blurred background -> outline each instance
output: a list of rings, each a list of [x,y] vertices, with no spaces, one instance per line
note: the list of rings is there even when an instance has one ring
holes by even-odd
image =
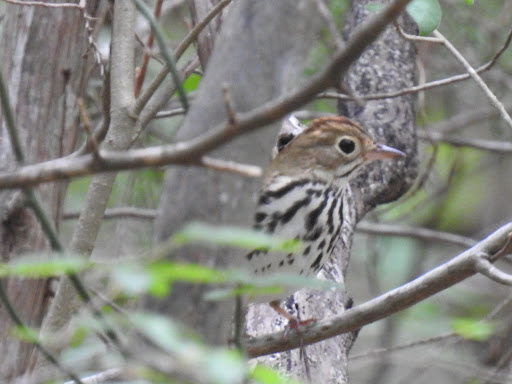
[[[435,88],[416,95],[417,119],[421,165],[417,184],[399,201],[378,208],[365,217],[366,230],[357,232],[347,279],[347,286],[357,305],[407,282],[454,257],[512,218],[511,190],[512,186],[511,152],[476,148],[483,143],[503,143],[512,141],[512,131],[502,120],[481,89],[471,79]],[[496,383],[510,382],[510,366],[512,359],[512,290],[481,276],[475,276],[403,312],[363,328],[351,352],[350,377],[353,383]],[[97,261],[105,257],[131,255],[149,249],[153,239],[153,222],[158,206],[165,170],[161,168],[122,173],[117,177],[107,213],[93,255]],[[505,0],[482,1],[442,0],[443,15],[439,30],[475,68],[489,61],[504,45],[511,28],[512,2]],[[464,69],[444,46],[428,43],[417,43],[418,84],[464,73]],[[512,112],[512,51],[508,48],[490,70],[480,74],[489,87],[508,110]],[[183,120],[179,103],[175,100],[168,103],[166,110],[171,112],[164,117],[155,119],[137,141],[135,148],[172,142],[173,134]],[[180,42],[190,29],[191,17],[187,3],[181,0],[163,2],[161,21],[172,49]],[[66,194],[61,236],[68,241],[76,223],[76,214],[82,205],[89,183],[89,177],[71,181]],[[390,223],[410,228],[419,227],[458,235],[457,244],[432,237],[427,240],[405,233],[399,236],[370,233],[375,223]],[[322,68],[335,48],[335,40],[326,26],[307,60],[306,77]],[[336,112],[336,99],[317,99],[297,114],[303,117]],[[99,76],[89,84],[87,106],[91,119],[99,119],[101,107],[98,101],[102,83]],[[325,4],[341,34],[348,0],[325,0]],[[97,33],[97,44],[107,61],[111,17],[106,11],[103,28]],[[185,80],[184,87],[192,101],[202,75],[199,67]],[[149,32],[148,24],[140,17],[137,26],[137,37],[145,42]],[[146,79],[151,79],[161,66],[156,60],[150,60]],[[497,264],[503,270],[512,272],[511,258],[505,258]],[[448,138],[465,139],[464,145],[438,139],[440,135]],[[191,46],[181,60],[193,60],[195,51]],[[269,159],[271,148],[261,147],[261,156]],[[139,45],[141,57],[145,50]]]

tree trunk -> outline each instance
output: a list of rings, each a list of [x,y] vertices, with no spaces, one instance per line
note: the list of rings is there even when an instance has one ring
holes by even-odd
[[[320,27],[320,20],[314,2],[307,0],[258,1],[242,0],[233,3],[217,39],[197,96],[177,136],[181,140],[193,137],[211,128],[226,119],[226,107],[221,89],[224,84],[228,87],[234,110],[238,112],[250,110],[284,93],[298,83],[312,42]],[[251,226],[256,197],[261,181],[204,169],[188,169],[172,168],[167,171],[165,184],[155,225],[155,237],[157,241],[165,240],[188,221],[197,220],[219,225],[232,224],[247,227]],[[147,306],[170,314],[193,328],[201,331],[209,342],[224,345],[228,339],[233,314],[232,303],[214,303],[201,300],[206,288],[186,285],[175,285],[169,299],[159,301],[148,299]],[[216,152],[214,156],[235,161],[265,166],[270,158],[270,152],[277,133],[276,127],[271,126],[241,137]],[[215,266],[233,265],[234,260],[243,256],[243,250],[223,249],[188,248],[171,255],[175,259]]]
[[[292,76],[283,65],[305,60],[310,36],[314,36],[317,9],[311,4],[282,1],[278,3],[265,1],[256,3],[246,2],[235,3],[219,36],[197,99],[182,128],[180,138],[191,137],[225,119],[225,107],[220,86],[224,83],[229,85],[234,107],[238,111],[248,110],[274,97],[296,82],[300,71]],[[320,277],[343,283],[349,260],[354,228],[358,220],[378,202],[389,201],[398,197],[410,186],[415,174],[416,154],[412,97],[369,103],[357,110],[350,102],[345,109],[349,116],[354,117],[370,130],[378,140],[405,150],[409,155],[407,164],[402,168],[391,169],[374,167],[363,188],[359,178],[344,200],[345,218],[341,240],[331,261],[320,273]],[[260,186],[258,181],[247,181],[235,176],[194,169],[171,169],[167,175],[155,231],[157,240],[164,240],[187,220],[200,220],[218,224],[234,224],[249,225],[253,212],[254,200]],[[210,304],[200,301],[204,289],[181,286],[174,288],[172,297],[160,304],[160,308],[178,317],[192,327],[202,329],[210,342],[223,343],[227,339],[232,311],[229,305]],[[371,57],[376,61],[367,63],[365,67],[370,73],[369,83],[381,82],[376,68],[386,68],[390,73],[389,80],[382,84],[389,90],[412,85],[414,68],[414,52],[412,45],[400,40],[391,26],[381,40],[368,49],[365,60]],[[319,382],[347,382],[347,356],[356,334],[346,334],[306,348],[310,374]],[[300,304],[301,318],[322,318],[334,315],[353,305],[346,292],[317,292],[302,290],[285,302],[289,309],[295,310],[294,302]],[[217,153],[220,157],[262,165],[269,152],[274,135],[267,129],[241,138]],[[247,331],[254,336],[284,328],[284,321],[266,305],[252,305],[247,315]],[[230,257],[241,257],[242,251],[193,249],[189,248],[173,256],[187,261],[219,266],[229,264]],[[297,350],[258,359],[266,364],[304,380],[307,376],[307,369],[300,359]],[[367,17],[364,7],[365,2],[354,1],[346,19],[356,18],[347,31]],[[348,78],[348,84],[356,93],[361,92],[359,84],[363,78],[356,79],[359,64],[354,66]],[[368,118],[380,104],[387,106],[386,111],[400,111],[395,115],[384,114],[375,121]],[[391,50],[399,52],[397,62],[387,62]],[[389,192],[389,181],[394,181],[393,193]],[[374,112],[385,112],[382,106]]]
[[[5,13],[0,51],[2,71],[9,93],[11,105],[27,163],[56,158],[68,153],[73,149],[77,135],[78,124],[76,102],[83,92],[87,46],[86,33],[83,16],[79,10],[9,5],[5,5]],[[24,194],[20,191],[1,191],[0,196],[1,234],[0,253],[4,262],[12,260],[21,253],[42,251],[50,247],[38,223],[30,210],[24,205]],[[16,310],[25,324],[31,327],[39,327],[48,305],[50,294],[47,280],[6,279],[2,282]],[[10,336],[13,324],[2,305],[0,308],[0,382],[7,382],[31,369],[34,362],[33,347]],[[49,216],[58,228],[60,211],[65,184],[56,183],[39,186],[36,192],[40,197]],[[15,168],[17,164],[3,118],[0,115],[1,127],[0,169],[4,171]],[[93,15],[98,5],[99,0],[88,2],[88,11]]]

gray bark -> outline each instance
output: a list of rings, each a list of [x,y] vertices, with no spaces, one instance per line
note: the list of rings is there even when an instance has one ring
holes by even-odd
[[[313,35],[318,18],[314,6],[305,2],[263,2],[242,2],[235,4],[228,17],[219,37],[197,99],[180,132],[180,139],[192,137],[225,119],[225,106],[222,98],[221,83],[229,83],[235,109],[240,111],[248,110],[275,96],[296,82],[300,71],[286,72],[286,66],[305,59],[309,40]],[[416,151],[412,97],[404,98],[367,103],[365,107],[357,107],[349,102],[344,108],[345,114],[361,122],[379,141],[405,150],[409,156],[405,165],[391,169],[377,165],[366,175],[356,180],[345,197],[345,219],[341,240],[331,261],[318,276],[343,284],[350,253],[354,228],[358,220],[376,204],[396,199],[410,186],[415,175]],[[217,224],[250,224],[255,195],[259,189],[259,182],[203,170],[173,169],[168,172],[155,229],[157,241],[164,240],[186,221],[199,220]],[[414,51],[411,45],[400,40],[390,26],[381,40],[370,47],[360,63],[355,65],[345,81],[357,93],[391,90],[411,85],[414,77]],[[210,342],[223,343],[227,340],[232,312],[230,304],[208,304],[199,299],[206,288],[177,286],[168,300],[158,303],[152,300],[150,306],[171,313],[192,327],[201,329]],[[347,356],[356,334],[346,334],[306,348],[311,375],[317,382],[342,383],[347,382]],[[316,292],[302,290],[285,302],[292,313],[299,302],[301,319],[333,316],[351,306],[351,299],[346,292]],[[268,128],[241,138],[219,151],[216,155],[240,161],[263,165],[275,134]],[[247,316],[247,332],[253,336],[283,329],[285,322],[266,305],[252,305]],[[193,249],[189,248],[171,256],[178,259],[218,266],[229,264],[231,256],[240,257],[243,251]],[[299,351],[291,351],[261,358],[261,362],[303,379],[307,378],[305,365],[299,358]],[[365,2],[354,1],[347,17],[347,33],[367,17],[364,7]],[[367,85],[376,83],[382,87],[374,89]]]
[[[354,230],[358,221],[376,205],[396,199],[410,187],[416,175],[417,153],[415,131],[415,119],[412,95],[398,98],[372,101],[360,106],[353,102],[340,105],[339,113],[357,121],[371,133],[376,141],[404,150],[408,154],[406,162],[399,166],[378,162],[368,169],[350,184],[351,189],[344,199],[344,220],[341,239],[331,259],[317,277],[336,281],[343,287],[349,262]],[[360,96],[381,92],[389,92],[413,85],[415,70],[415,52],[413,44],[402,40],[391,25],[383,34],[376,43],[372,44],[353,66],[343,81],[344,85]],[[348,383],[347,357],[357,334],[350,333],[306,347],[306,352],[311,377],[319,382],[332,383]],[[285,302],[290,312],[295,313],[294,302],[299,304],[301,318],[327,318],[350,308],[352,301],[348,292],[317,292],[305,289],[298,292]],[[303,379],[307,377],[306,366],[299,358],[299,351],[294,350],[258,360]],[[283,321],[266,306],[255,306],[249,312],[248,323],[253,325],[258,333],[268,332],[273,326],[283,330]],[[353,0],[346,16],[344,39],[349,39],[351,32],[370,15],[365,6],[369,1]],[[408,31],[413,27],[408,20],[405,26]]]
[[[2,73],[7,83],[11,103],[27,163],[56,158],[68,153],[73,149],[77,133],[76,98],[82,95],[87,45],[83,17],[77,9],[52,9],[40,7],[26,7],[14,5],[5,5],[5,16],[2,21],[2,38],[0,44],[0,59]],[[0,196],[0,234],[1,238],[0,251],[2,262],[14,259],[21,253],[48,249],[48,244],[40,227],[32,213],[25,207],[21,191],[1,191]],[[28,326],[39,327],[48,306],[49,293],[47,280],[6,279],[2,282],[20,317]],[[32,368],[34,362],[33,349],[30,344],[19,341],[9,334],[13,324],[2,306],[0,308],[0,382],[7,382]],[[58,224],[65,183],[55,183],[42,186],[36,190],[49,216]],[[16,163],[4,121],[0,115],[0,170],[15,169]],[[90,1],[87,7],[92,14],[100,1]]]
[[[357,215],[359,219],[374,206],[392,201],[401,196],[412,184],[416,176],[418,162],[415,124],[414,95],[406,95],[395,98],[367,101],[363,107],[354,102],[339,103],[339,113],[357,121],[371,133],[376,141],[389,145],[406,152],[407,156],[403,165],[397,168],[395,163],[385,162],[377,162],[373,164],[370,171],[352,182],[351,186],[357,197]],[[358,96],[395,91],[415,85],[415,45],[400,37],[393,26],[389,26],[377,42],[371,45],[351,69],[344,80],[344,84]],[[350,35],[371,13],[365,8],[368,3],[376,3],[369,0],[353,0],[346,18],[344,38],[348,39]],[[410,18],[405,15],[399,20],[403,28],[410,33],[416,33],[416,26]]]
[[[259,1],[244,0],[233,3],[218,37],[198,94],[177,136],[181,140],[196,136],[226,119],[226,107],[222,93],[223,83],[229,87],[234,111],[248,111],[282,94],[298,84],[309,49],[320,26],[320,20],[314,2],[305,0]],[[250,180],[238,176],[201,169],[189,169],[171,168],[167,173],[155,227],[155,241],[163,241],[188,221],[197,220],[219,225],[232,224],[247,227],[251,225],[255,200],[261,180]],[[210,343],[225,344],[228,340],[233,312],[231,302],[211,303],[201,300],[206,287],[175,285],[171,297],[162,301],[148,299],[147,306],[171,314],[188,325],[201,331]],[[270,158],[271,148],[277,133],[276,127],[267,127],[239,138],[212,154],[226,159],[265,166]],[[213,250],[190,247],[172,255],[175,259],[215,266],[231,265],[235,257],[242,257],[244,251],[229,249]]]

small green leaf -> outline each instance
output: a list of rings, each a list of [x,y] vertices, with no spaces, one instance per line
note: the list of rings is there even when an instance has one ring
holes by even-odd
[[[173,236],[173,240],[176,244],[203,243],[232,246],[253,250],[256,249],[261,249],[279,251],[290,253],[296,252],[300,249],[301,243],[299,240],[287,239],[281,239],[258,231],[228,226],[216,226],[199,223],[190,223],[184,229]]]
[[[466,318],[457,318],[452,321],[452,327],[454,332],[466,339],[479,341],[483,341],[491,337],[494,329],[493,325],[488,323],[484,323],[480,321],[475,320]]]
[[[89,267],[92,264],[84,258],[66,255],[58,256],[51,255],[45,260],[41,260],[41,257],[28,256],[20,258],[5,264],[0,264],[0,277],[9,275],[12,276],[30,278],[43,278],[79,272]]]
[[[205,300],[222,300],[239,295],[245,295],[249,297],[254,297],[260,295],[272,294],[273,295],[282,293],[286,288],[291,287],[297,290],[303,288],[322,289],[326,290],[331,289],[342,289],[343,285],[330,281],[317,279],[316,277],[307,277],[294,274],[277,273],[269,276],[260,276],[256,278],[242,271],[230,271],[226,276],[228,281],[238,283],[238,287],[231,289],[219,289],[213,290],[205,294]]]
[[[25,326],[21,327],[22,326],[15,326],[17,327],[13,327],[12,332],[15,337],[21,340],[26,342],[36,344],[34,343],[39,343],[38,330],[33,328],[30,328]]]
[[[89,334],[89,330],[86,327],[82,326],[75,329],[71,337],[70,344],[71,347],[76,348],[82,345],[86,338]]]
[[[466,3],[469,5],[473,5],[474,4],[474,0],[466,0]]]
[[[249,377],[253,380],[258,383],[265,384],[299,384],[299,382],[293,379],[283,376],[276,371],[268,367],[261,365],[256,365],[253,370],[250,374]]]
[[[184,88],[187,93],[194,91],[198,88],[199,85],[201,80],[201,76],[197,74],[191,74],[185,81],[183,84]]]
[[[419,33],[421,36],[425,36],[429,34],[436,29],[439,25],[441,21],[442,15],[442,11],[438,0],[414,0],[407,6],[407,10],[409,14],[415,21],[418,25],[419,29]]]
[[[383,4],[375,3],[368,3],[365,8],[369,11],[372,12],[377,12],[381,10],[384,6]]]

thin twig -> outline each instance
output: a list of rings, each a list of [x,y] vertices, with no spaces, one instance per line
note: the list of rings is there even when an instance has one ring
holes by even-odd
[[[169,71],[177,88],[178,94],[181,102],[184,109],[187,110],[189,106],[185,90],[184,90],[182,81],[176,67],[176,63],[168,49],[160,25],[156,21],[152,14],[150,9],[140,0],[132,0],[141,14],[143,15],[150,24],[160,49],[162,55],[166,63],[167,70]]]
[[[349,361],[353,362],[351,361],[376,357],[385,354],[410,349],[415,347],[438,343],[444,341],[454,338],[460,338],[460,336],[454,333],[449,333],[440,335],[424,339],[418,340],[407,343],[386,348],[380,348],[374,349],[370,351],[349,357]]]
[[[152,209],[148,209],[133,207],[120,207],[116,208],[106,208],[104,215],[104,219],[128,218],[150,220],[154,220],[158,212],[157,210]],[[79,218],[80,211],[69,211],[64,213],[62,218],[66,220]]]
[[[475,256],[475,267],[478,272],[492,280],[501,284],[512,286],[512,275],[504,272],[495,266],[488,260],[479,256]]]
[[[225,172],[236,174],[248,177],[255,178],[261,177],[263,173],[261,167],[253,165],[245,164],[229,161],[207,157],[202,157],[200,161],[199,165],[212,169],[220,171]]]
[[[433,81],[397,91],[385,93],[380,93],[363,96],[359,96],[359,99],[364,101],[371,100],[375,100],[399,97],[404,95],[413,94],[432,89],[437,87],[452,84],[472,78],[467,72],[463,74],[455,75],[447,78]],[[509,46],[512,39],[512,29],[507,36],[507,39],[503,45],[489,61],[475,70],[479,74],[491,69],[493,66]],[[353,96],[349,95],[332,92],[326,92],[319,94],[318,98],[331,98],[349,101],[353,100]]]
[[[208,24],[231,0],[222,0],[206,15],[204,19],[199,22],[189,33],[177,48],[174,54],[177,62],[186,50],[199,34]],[[139,114],[152,96],[160,86],[169,72],[168,68],[164,66],[149,85],[136,100],[134,107],[132,111],[135,116]]]
[[[77,99],[77,104],[81,120],[83,124],[87,137],[87,144],[88,148],[91,152],[97,161],[101,160],[99,153],[99,147],[95,137],[94,136],[91,127],[90,120],[87,114],[82,98]]]
[[[113,380],[117,382],[118,380],[123,379],[128,379],[127,374],[127,369],[117,368],[112,368],[102,372],[98,373],[85,377],[81,379],[83,384],[100,384],[109,383],[113,382]],[[68,381],[62,384],[71,384],[73,383]]]
[[[448,143],[455,146],[470,147],[478,149],[485,150],[497,153],[512,153],[512,142],[481,139],[473,139],[457,137],[451,137],[439,132],[432,132],[418,131],[417,134],[418,138],[429,141],[442,142]]]
[[[417,238],[422,240],[431,241],[436,241],[445,242],[458,245],[464,247],[472,247],[478,242],[474,239],[447,232],[439,231],[426,228],[410,227],[395,225],[387,223],[377,223],[361,222],[356,226],[356,231],[369,234],[382,235],[396,236]]]
[[[52,8],[73,8],[78,9],[84,11],[86,4],[86,0],[82,0],[78,3],[54,3],[38,1],[4,0],[5,2],[18,5],[29,6],[36,6]]]
[[[336,85],[337,81],[349,68],[354,61],[363,53],[366,46],[374,41],[387,26],[390,21],[394,20],[411,0],[395,0],[357,30],[346,44],[345,49],[337,53],[326,67],[316,75],[303,87],[289,94],[268,102],[248,112],[238,113],[236,125],[232,126],[224,122],[197,137],[187,141],[160,147],[132,150],[121,153],[100,151],[103,160],[103,164],[92,164],[92,155],[87,155],[63,161],[59,159],[42,164],[20,168],[15,173],[6,173],[0,174],[0,188],[12,188],[27,185],[33,185],[43,182],[81,176],[100,172],[175,164],[187,165],[196,164],[198,159],[207,153],[232,140],[238,136],[269,124],[287,115],[311,100],[320,92],[332,85]],[[104,161],[110,156],[110,161]]]
[[[452,339],[457,342],[463,339],[460,335],[454,332],[452,332],[428,338],[422,339],[399,345],[387,348],[375,349],[371,351],[350,357],[349,361],[375,357],[384,354],[401,351],[415,347],[449,341]],[[498,313],[500,313],[504,308],[512,303],[512,294],[511,294],[496,305],[494,309],[479,322],[486,323],[494,319]]]
[[[512,128],[512,119],[501,102],[499,100],[489,88],[475,70],[458,50],[452,45],[450,41],[443,36],[438,30],[433,31],[433,35],[438,38],[443,40],[443,44],[455,57],[464,67],[473,80],[474,80],[483,91],[491,102],[492,105],[499,111],[501,116],[510,128]]]
[[[228,124],[230,126],[232,126],[236,124],[236,114],[233,108],[232,104],[232,100],[228,84],[222,84],[222,89],[227,118]]]
[[[143,58],[142,63],[136,75],[134,93],[135,97],[138,97],[144,81],[146,75],[147,69],[149,63],[150,55],[149,51],[145,50]],[[155,19],[159,19],[161,12],[163,0],[158,0],[155,5],[154,15]],[[154,33],[152,29],[150,29],[150,33],[145,45],[145,48],[148,48],[148,50],[151,50],[154,40]]]
[[[305,345],[317,342],[348,332],[357,330],[366,325],[403,310],[447,288],[452,286],[477,273],[474,261],[474,255],[484,253],[491,255],[492,259],[499,255],[502,248],[509,240],[509,235],[512,230],[512,222],[499,229],[473,247],[447,262],[406,284],[369,301],[352,308],[333,318],[320,321],[302,331],[302,335]],[[288,340],[283,340],[282,331],[246,340],[245,349],[249,358],[283,351],[299,347],[300,341],[296,335],[289,335]]]
[[[167,110],[158,112],[155,116],[155,118],[167,118],[182,115],[184,115],[186,111],[182,108],[174,108],[176,109]]]
[[[315,0],[319,12],[321,16],[325,22],[336,47],[336,49],[342,49],[344,44],[343,38],[340,33],[337,26],[332,14],[323,0]]]

